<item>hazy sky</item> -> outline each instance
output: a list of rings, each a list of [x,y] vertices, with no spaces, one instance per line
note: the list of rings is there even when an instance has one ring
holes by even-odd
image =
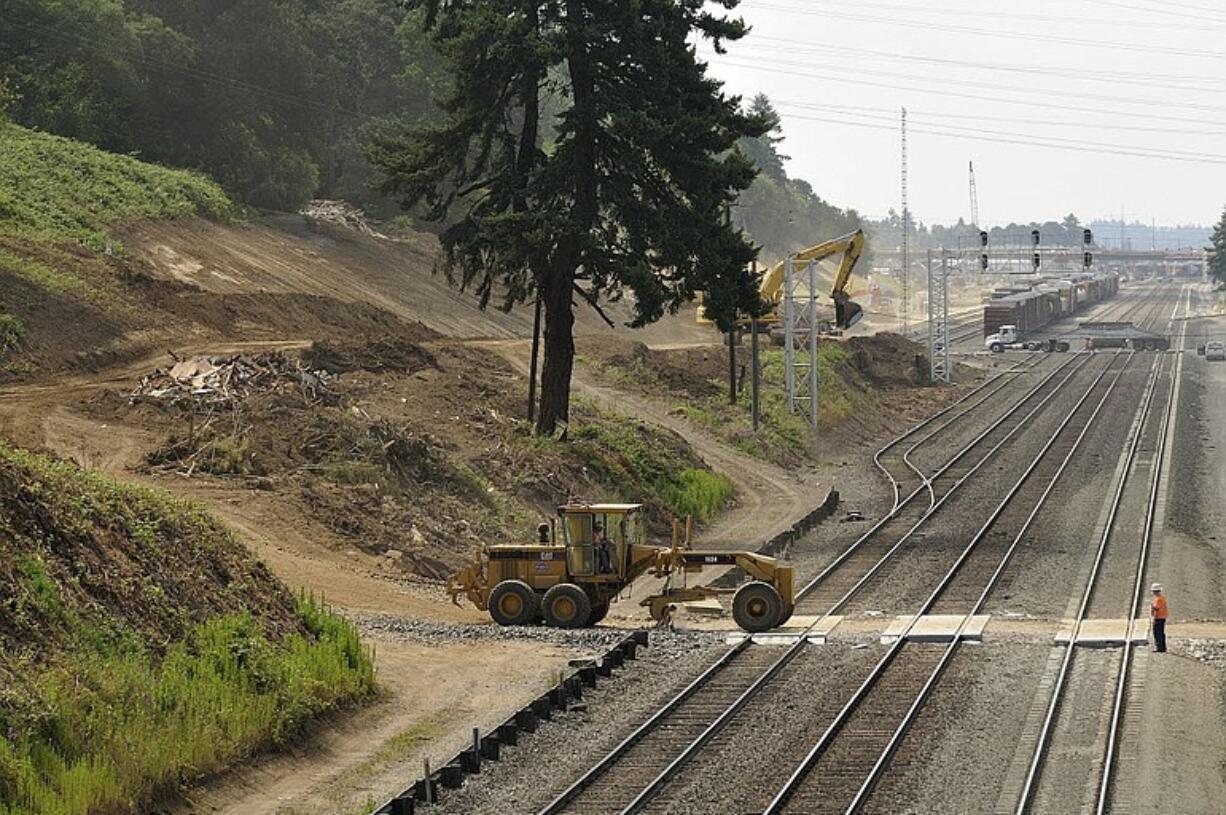
[[[969,214],[968,161],[975,161],[981,221],[988,225],[1059,217],[1071,211],[1084,220],[1119,217],[1163,224],[1212,223],[1226,205],[1226,2],[1141,0],[1033,0],[1027,3],[1002,0],[744,0],[738,11],[754,30],[711,64],[730,92],[749,96],[761,90],[775,101],[783,117],[790,173],[808,180],[828,200],[878,218],[899,205],[899,107],[907,106],[909,117],[910,206],[917,221],[948,222]]]

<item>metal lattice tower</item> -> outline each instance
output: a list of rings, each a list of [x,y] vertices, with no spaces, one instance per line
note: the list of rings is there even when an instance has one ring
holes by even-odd
[[[908,204],[908,176],[906,108],[901,107],[901,184],[902,232],[901,253],[902,257],[901,282],[902,332],[905,336],[910,331],[910,296],[909,285],[910,267],[909,246],[910,214]]]
[[[788,405],[791,412],[806,414],[813,429],[818,428],[819,402],[819,387],[817,357],[818,317],[818,267],[816,262],[809,262],[803,270],[796,270],[790,256],[785,263],[785,273],[783,305],[783,319],[785,330],[785,376]]]
[[[971,226],[979,228],[979,211],[976,181],[973,160],[969,164],[969,189]]]
[[[934,270],[932,250],[927,252],[928,314],[928,341],[931,382],[952,383],[952,370],[949,357],[949,301],[948,297],[949,253],[942,248],[940,252],[940,267]]]

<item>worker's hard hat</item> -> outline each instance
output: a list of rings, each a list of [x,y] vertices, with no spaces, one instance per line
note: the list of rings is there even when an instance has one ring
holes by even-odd
[[[1151,586],[1151,591],[1156,592],[1162,592],[1162,586],[1158,583],[1153,583]]]

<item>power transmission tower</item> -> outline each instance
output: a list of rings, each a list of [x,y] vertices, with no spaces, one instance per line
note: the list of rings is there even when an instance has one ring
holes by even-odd
[[[910,298],[909,283],[910,267],[909,246],[910,216],[908,204],[908,173],[907,150],[907,108],[901,107],[901,195],[902,217],[902,236],[901,251],[902,259],[901,282],[902,332],[905,336],[910,332]]]
[[[969,164],[969,188],[971,225],[977,228],[979,227],[979,210],[978,203],[977,188],[973,160]]]

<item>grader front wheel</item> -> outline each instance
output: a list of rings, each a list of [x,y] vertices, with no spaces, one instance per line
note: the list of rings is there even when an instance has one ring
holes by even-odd
[[[733,617],[739,627],[748,632],[755,633],[769,630],[778,626],[783,619],[784,603],[776,589],[768,583],[755,581],[741,586],[736,592],[733,602]]]

